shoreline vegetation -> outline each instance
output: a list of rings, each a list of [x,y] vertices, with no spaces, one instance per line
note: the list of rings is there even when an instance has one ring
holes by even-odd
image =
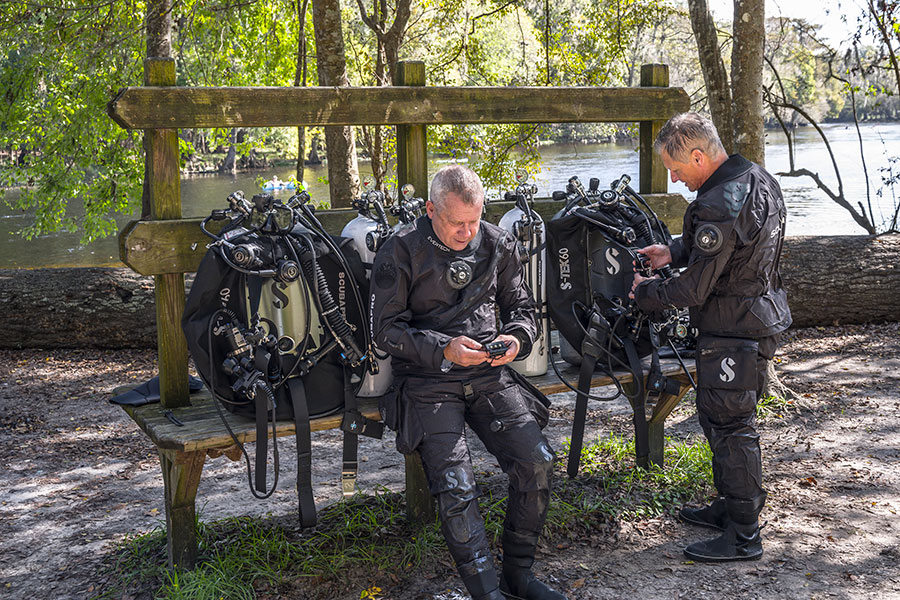
[[[616,145],[636,145],[638,141],[637,129],[627,125],[606,133],[588,131],[578,136],[579,128],[543,139],[536,142],[539,148],[561,145],[574,145],[583,146],[611,144]],[[262,150],[256,147],[251,154],[237,157],[234,172],[249,173],[268,170],[274,167],[285,167],[294,166],[297,161],[296,156],[289,156],[274,150]],[[217,149],[222,151],[195,154],[185,159],[181,172],[182,176],[223,174],[221,167],[228,154],[228,149]],[[307,167],[327,164],[325,148],[319,148],[314,160],[305,160],[303,166]],[[853,125],[854,121],[848,118],[824,119],[819,125]],[[765,131],[782,133],[782,129],[776,120],[771,119],[765,123]],[[360,162],[368,162],[370,158],[362,145],[358,143],[357,151]],[[893,119],[884,119],[863,120],[859,124],[897,123]],[[813,126],[807,122],[788,123],[789,129],[804,129]],[[428,154],[437,158],[452,158],[452,154],[447,152],[433,151]],[[241,166],[242,162],[250,166]]]
[[[276,149],[270,150],[261,145],[247,154],[236,156],[234,171],[223,171],[222,166],[228,154],[228,149],[220,148],[213,152],[197,153],[183,157],[182,176],[213,175],[227,173],[246,173],[261,172],[277,167],[287,167],[296,165],[296,156],[291,156]],[[585,131],[581,136],[578,127],[538,141],[537,146],[541,148],[559,145],[575,145],[584,146],[609,144],[620,145],[634,145],[638,141],[636,128],[627,126],[617,127],[612,132]],[[304,166],[311,167],[328,164],[325,151],[322,147],[315,155],[314,159],[304,161]],[[0,170],[10,168],[12,160],[10,150],[0,148]],[[853,125],[853,119],[836,117],[822,120],[819,125]],[[885,118],[860,121],[860,124],[872,125],[897,123],[895,120]],[[765,130],[781,133],[781,128],[775,120],[765,122]],[[367,163],[370,159],[362,145],[358,144],[357,150],[360,161]],[[788,124],[791,129],[802,129],[813,126],[807,121]],[[25,188],[25,184],[8,186],[0,186],[0,191],[13,191]],[[450,153],[435,151],[429,154],[438,158],[448,158],[454,156]]]

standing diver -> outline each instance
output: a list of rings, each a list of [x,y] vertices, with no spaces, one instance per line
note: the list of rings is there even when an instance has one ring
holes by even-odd
[[[674,182],[681,181],[698,196],[685,211],[682,236],[669,245],[652,245],[638,251],[650,258],[653,269],[669,264],[686,269],[677,277],[663,280],[635,274],[632,295],[640,309],[648,311],[689,307],[692,323],[698,330],[697,360],[698,378],[696,402],[699,421],[711,447],[714,483],[719,495],[710,505],[699,509],[684,507],[679,514],[685,521],[721,530],[721,536],[689,545],[683,552],[691,560],[710,562],[759,559],[763,552],[758,517],[767,496],[763,488],[759,436],[755,428],[755,409],[765,381],[767,361],[773,358],[782,334],[792,323],[779,266],[785,230],[786,211],[779,184],[767,171],[737,154],[728,156],[710,119],[692,112],[674,116],[662,127],[653,145]]]
[[[477,175],[465,166],[453,165],[442,168],[433,178],[425,216],[394,234],[377,253],[373,266],[371,315],[374,340],[391,355],[397,393],[395,401],[381,404],[386,424],[397,431],[397,449],[404,454],[419,451],[432,495],[436,497],[446,543],[468,592],[477,600],[500,600],[505,596],[530,600],[566,600],[564,596],[536,579],[531,569],[549,503],[551,477],[555,456],[541,430],[548,419],[547,399],[507,365],[517,357],[527,356],[538,333],[533,302],[514,239],[501,228],[481,221],[485,193]],[[479,494],[466,440],[466,423],[476,433],[509,477],[509,496],[502,538],[503,564],[499,585],[477,500]]]

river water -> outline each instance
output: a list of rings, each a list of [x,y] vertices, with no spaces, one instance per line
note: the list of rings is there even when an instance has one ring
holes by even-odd
[[[26,241],[15,233],[29,222],[28,215],[17,212],[0,203],[0,268],[55,266],[119,265],[116,237],[108,238],[83,247],[79,243],[77,234],[60,233]],[[631,175],[636,190],[638,178],[638,154],[632,145],[599,144],[595,145],[555,145],[542,149],[543,169],[532,177],[539,189],[538,196],[550,196],[552,191],[563,189],[570,176],[577,175],[586,186],[591,177],[598,177],[603,188],[623,174]],[[835,203],[808,178],[779,177],[788,209],[787,236],[865,234],[846,211]],[[277,167],[263,173],[239,173],[235,177],[214,175],[189,176],[182,179],[183,212],[185,217],[207,216],[212,209],[225,207],[225,198],[234,190],[241,188],[249,198],[258,188],[256,178],[269,179],[273,174],[285,180],[292,174],[292,167]],[[896,196],[887,188],[880,197],[877,192],[881,186],[881,169],[890,167],[889,157],[900,156],[900,122],[862,125],[863,145],[866,153],[871,197],[876,224],[889,221],[900,198],[900,187],[895,192]],[[866,185],[855,128],[851,125],[834,124],[823,126],[841,169],[845,196],[853,203],[861,202],[867,207]],[[827,151],[813,128],[805,127],[798,130],[795,137],[796,165],[818,173],[825,182],[836,190],[837,182]],[[768,170],[774,174],[789,169],[787,142],[782,132],[770,130],[767,134],[766,157]],[[309,191],[314,199],[327,197],[327,185],[321,182],[328,173],[325,167],[307,169],[306,176]],[[683,194],[689,200],[695,196],[682,185],[669,183],[669,191]],[[450,160],[436,159],[431,161],[428,172],[432,173]],[[116,219],[120,226],[136,217],[122,216]],[[279,194],[287,199],[291,192],[284,191]],[[900,170],[900,163],[894,163],[894,171]],[[9,197],[17,192],[6,192]]]

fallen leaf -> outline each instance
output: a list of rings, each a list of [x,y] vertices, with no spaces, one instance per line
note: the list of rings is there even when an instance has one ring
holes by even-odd
[[[571,584],[572,589],[578,589],[582,588],[585,584],[585,580],[584,578],[580,578],[576,580]]]

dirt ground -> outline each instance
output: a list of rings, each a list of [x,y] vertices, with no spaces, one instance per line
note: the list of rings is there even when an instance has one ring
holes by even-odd
[[[765,556],[758,562],[713,566],[686,563],[681,552],[684,545],[708,535],[708,530],[680,523],[671,516],[620,524],[615,537],[598,546],[574,546],[541,553],[537,571],[573,599],[653,598],[803,598],[900,598],[900,347],[900,324],[792,330],[778,357],[782,381],[802,395],[802,405],[761,423],[765,479],[770,499],[764,511]],[[155,373],[154,353],[143,351],[1,351],[0,356],[0,598],[81,599],[103,594],[109,583],[103,569],[118,542],[135,533],[150,531],[164,520],[161,472],[154,448],[121,409],[106,402],[116,386],[144,381]],[[278,492],[265,502],[249,496],[244,465],[221,458],[208,460],[197,500],[202,520],[244,514],[288,516],[297,510],[290,461],[283,468]],[[379,486],[402,490],[403,464],[389,435],[382,440],[362,440],[360,486],[364,492]],[[340,434],[332,431],[314,434],[314,483],[319,507],[339,500]],[[460,598],[460,580],[450,575],[384,591],[386,598],[441,600]],[[588,437],[631,431],[625,401],[592,405]],[[554,395],[555,416],[546,432],[558,449],[570,431],[571,394]],[[679,407],[667,423],[667,435],[684,438],[701,435],[691,406]],[[478,449],[475,470],[488,474],[499,471],[495,461]],[[282,457],[294,454],[290,439],[283,440]],[[347,598],[360,598],[360,589]]]

